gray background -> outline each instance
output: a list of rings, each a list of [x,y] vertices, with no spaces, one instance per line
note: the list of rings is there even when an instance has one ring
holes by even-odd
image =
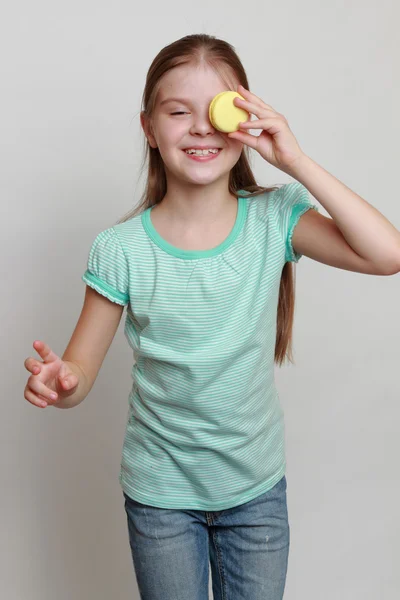
[[[252,2],[229,4],[229,13],[223,2],[169,3],[98,2],[83,0],[58,3],[46,1],[13,3],[1,17],[1,238],[2,408],[1,421],[0,566],[1,594],[8,600],[101,600],[139,598],[130,555],[126,519],[118,476],[131,379],[132,354],[122,333],[125,314],[90,396],[73,410],[38,409],[25,400],[22,393],[29,375],[22,363],[29,356],[39,357],[32,345],[35,339],[44,340],[61,356],[80,314],[86,285],[81,280],[91,243],[98,232],[112,225],[139,200],[145,178],[138,179],[143,139],[139,118],[140,102],[147,70],[160,48],[187,34],[205,32],[233,43],[248,73],[250,90],[285,115],[304,152],[381,211],[399,230],[400,226],[399,162],[400,96],[399,9],[392,0],[316,2]],[[399,596],[399,434],[399,305],[400,277],[371,276],[335,269],[303,257],[297,267],[296,310],[294,333],[295,365],[275,370],[286,421],[288,501],[291,541],[285,600],[396,600]],[[292,181],[253,152],[253,166],[259,184],[267,185]]]

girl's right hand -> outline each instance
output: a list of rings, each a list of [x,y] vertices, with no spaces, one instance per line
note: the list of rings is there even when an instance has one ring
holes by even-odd
[[[78,384],[79,380],[75,373],[70,369],[69,365],[53,352],[49,346],[43,342],[39,341],[35,341],[32,345],[44,361],[41,361],[31,357],[27,358],[24,363],[25,368],[33,374],[28,379],[24,392],[24,398],[34,405],[43,408],[49,405],[55,404],[58,400],[69,396],[75,392]],[[53,399],[52,394],[55,395]]]

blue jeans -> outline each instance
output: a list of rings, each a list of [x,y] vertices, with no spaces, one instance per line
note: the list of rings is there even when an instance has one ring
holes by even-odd
[[[154,507],[137,502],[124,493],[131,552],[141,600],[208,600],[209,562],[211,565],[213,600],[282,600],[286,581],[290,536],[286,498],[287,483],[285,475],[272,489],[248,502],[232,508],[216,511],[186,510]]]

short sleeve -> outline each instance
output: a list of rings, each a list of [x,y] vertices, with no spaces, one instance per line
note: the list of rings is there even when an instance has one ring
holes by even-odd
[[[125,305],[129,303],[128,282],[128,263],[114,226],[99,233],[93,242],[89,252],[86,271],[81,278],[85,283],[110,300],[121,305]]]
[[[293,262],[297,263],[303,255],[294,251],[292,244],[292,239],[295,228],[301,216],[309,209],[313,209],[319,212],[319,208],[310,199],[308,190],[299,182],[291,182],[282,186],[277,191],[273,201],[275,205],[274,207],[279,229],[285,246],[285,262]]]

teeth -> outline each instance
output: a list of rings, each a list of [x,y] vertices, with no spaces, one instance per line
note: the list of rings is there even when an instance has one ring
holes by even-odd
[[[204,155],[208,155],[209,153],[216,154],[217,154],[219,150],[217,149],[207,149],[203,150],[199,149],[189,149],[184,151],[188,154]]]

